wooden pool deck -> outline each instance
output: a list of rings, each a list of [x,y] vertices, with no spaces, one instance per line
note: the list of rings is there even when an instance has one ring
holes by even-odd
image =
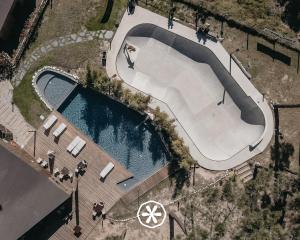
[[[83,176],[79,175],[78,182],[79,224],[82,229],[82,233],[79,239],[86,239],[98,222],[92,219],[92,211],[93,203],[103,201],[105,206],[106,213],[126,192],[117,186],[117,183],[125,180],[133,175],[128,171],[117,161],[111,158],[105,151],[100,149],[92,140],[88,138],[71,124],[59,113],[55,111],[51,114],[57,115],[58,120],[48,133],[45,133],[42,126],[36,131],[36,150],[35,159],[40,157],[48,161],[47,153],[49,149],[55,152],[55,157],[53,169],[57,168],[61,170],[63,167],[67,167],[73,174],[78,163],[83,159],[88,162],[87,170]],[[76,215],[73,200],[73,215],[72,219],[68,224],[62,225],[50,239],[57,240],[74,239],[73,229],[76,225]],[[86,146],[75,158],[65,150],[70,143],[77,135],[86,141]],[[60,182],[58,178],[50,174],[50,168],[48,168],[49,176],[67,192],[72,193],[76,186],[76,178],[74,175],[73,182],[66,180]],[[107,177],[104,182],[100,181],[99,176],[100,171],[110,162],[113,162],[115,166],[111,173]],[[56,142],[54,139],[53,132],[62,123],[67,124],[67,129]],[[24,148],[29,154],[33,155],[34,143],[34,137],[32,137]]]

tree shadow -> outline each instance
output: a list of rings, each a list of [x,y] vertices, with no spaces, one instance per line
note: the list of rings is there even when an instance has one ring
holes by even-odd
[[[119,102],[94,90],[78,87],[77,91],[68,98],[59,111],[77,127],[83,131],[86,135],[90,136],[93,141],[104,149],[109,154],[137,176],[150,176],[157,167],[164,165],[170,158],[163,142],[149,119],[145,122],[146,115],[141,114]],[[136,162],[139,166],[133,166]],[[133,172],[142,170],[140,173]],[[159,162],[163,162],[160,166]]]
[[[79,190],[78,185],[78,181],[77,179],[76,187],[74,195],[75,201],[75,214],[76,220],[76,224],[78,227],[80,223],[79,218]]]
[[[293,145],[291,143],[285,142],[280,142],[284,139],[279,129],[280,124],[279,109],[276,105],[275,107],[274,105],[275,128],[275,141],[273,146],[271,146],[271,158],[274,162],[274,170],[277,171],[282,171],[289,168],[290,164],[290,158],[294,153],[295,150]]]
[[[102,131],[112,128],[112,135],[113,139],[109,140],[126,146],[126,166],[130,165],[131,152],[134,150],[142,154],[146,148],[152,153],[152,160],[154,164],[165,156],[162,155],[167,153],[161,140],[154,128],[147,122],[143,123],[145,116],[141,115],[135,111],[105,96],[90,89],[81,89],[81,96],[85,102],[85,106],[81,113],[81,119],[84,120],[87,126],[88,135],[92,136],[94,142],[101,145],[100,140]],[[150,140],[146,141],[146,132],[150,134]]]
[[[151,152],[152,160],[154,164],[161,159],[165,157],[167,162],[168,160],[169,162],[169,157],[167,151],[163,146],[162,148],[162,141],[158,135],[157,133],[151,135],[149,146],[149,151]]]
[[[189,185],[189,171],[183,168],[180,168],[179,161],[180,160],[173,157],[169,163],[168,168],[169,173],[170,177],[171,184],[172,186],[175,182],[175,187],[174,191],[172,195],[172,198],[176,198],[179,193],[180,193],[182,189],[185,184]]]
[[[296,32],[300,31],[300,1],[298,0],[289,0],[283,2],[287,2],[285,6],[285,9],[283,13],[282,18],[289,26],[292,30]]]
[[[100,21],[103,25],[103,23],[107,23],[109,19],[113,8],[114,2],[114,0],[108,0],[107,3],[106,7],[105,12],[103,15],[103,16]]]
[[[281,143],[278,143],[271,146],[271,157],[273,161],[274,159],[275,166],[274,170],[277,171],[279,170],[282,171],[289,168],[290,164],[290,159],[289,159],[294,153],[294,146],[290,143],[285,142]]]

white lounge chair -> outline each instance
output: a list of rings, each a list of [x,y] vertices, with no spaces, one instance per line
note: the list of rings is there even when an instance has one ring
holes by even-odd
[[[111,162],[110,161],[100,173],[100,179],[104,179],[110,172],[114,168],[114,164]]]
[[[64,123],[61,123],[58,127],[53,133],[54,137],[56,137],[56,138],[60,136],[67,127]]]
[[[68,175],[68,176],[71,180],[73,177],[73,173],[71,171]]]
[[[56,122],[57,121],[57,117],[54,115],[52,115],[52,116],[48,118],[48,119],[44,124],[43,126],[45,130],[49,130]]]
[[[72,151],[72,154],[75,158],[79,153],[82,149],[83,149],[86,144],[86,142],[84,140],[80,139],[80,141],[75,147]]]
[[[60,181],[63,181],[64,177],[64,176],[61,172],[58,177]]]
[[[43,168],[47,168],[48,166],[48,162],[44,160],[43,160],[41,164],[41,165]]]
[[[60,172],[61,171],[57,168],[55,168],[53,172],[54,176],[57,176]]]
[[[36,161],[39,165],[40,164],[43,162],[43,159],[39,157]]]
[[[53,157],[55,154],[56,153],[52,150],[48,150],[47,153],[48,158],[49,157]]]
[[[74,138],[72,142],[71,142],[67,148],[68,153],[69,152],[72,152],[73,150],[76,146],[81,140],[82,139],[78,136]]]

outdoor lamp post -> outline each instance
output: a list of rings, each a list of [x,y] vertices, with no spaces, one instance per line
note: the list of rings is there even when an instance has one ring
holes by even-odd
[[[237,49],[230,53],[230,65],[229,70],[231,76],[231,67],[232,55],[237,52],[239,52],[240,49],[238,47]]]
[[[36,130],[30,130],[27,132],[33,132],[34,134],[34,146],[33,155],[35,158],[36,146]]]

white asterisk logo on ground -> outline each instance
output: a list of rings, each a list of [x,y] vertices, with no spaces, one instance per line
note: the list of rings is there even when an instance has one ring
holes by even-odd
[[[150,228],[154,228],[158,227],[162,225],[166,217],[166,212],[162,204],[154,201],[149,201],[140,205],[139,209],[137,213],[137,216],[141,224],[146,227]]]

